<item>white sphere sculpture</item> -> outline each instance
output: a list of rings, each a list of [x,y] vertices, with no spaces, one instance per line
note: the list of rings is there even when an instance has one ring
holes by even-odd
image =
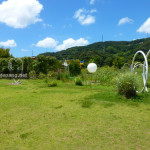
[[[87,70],[91,73],[95,73],[97,70],[97,65],[94,63],[90,63],[89,65],[88,63]]]

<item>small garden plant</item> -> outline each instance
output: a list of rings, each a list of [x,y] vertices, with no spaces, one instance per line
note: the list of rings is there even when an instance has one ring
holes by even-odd
[[[74,81],[75,81],[75,85],[82,86],[83,86],[82,79],[80,77],[76,77]]]
[[[48,87],[56,87],[57,86],[57,82],[55,81],[49,81],[48,83]]]

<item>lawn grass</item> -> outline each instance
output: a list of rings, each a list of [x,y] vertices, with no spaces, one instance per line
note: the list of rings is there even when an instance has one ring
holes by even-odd
[[[101,85],[85,86],[75,86],[74,83],[65,83],[58,81],[58,87],[48,87],[44,80],[23,80],[21,85],[11,85],[12,81],[10,80],[0,80],[0,150],[148,150],[150,146],[150,94],[141,94],[135,99],[128,99],[118,95],[114,86]]]

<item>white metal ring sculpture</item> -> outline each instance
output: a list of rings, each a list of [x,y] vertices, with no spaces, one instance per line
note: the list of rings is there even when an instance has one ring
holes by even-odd
[[[148,60],[148,58],[150,54],[150,50],[149,50],[146,56],[147,58],[147,62]],[[146,76],[147,82],[148,80],[148,74],[147,72]],[[148,93],[148,89],[146,85],[146,90]]]
[[[12,60],[15,60],[16,62],[16,59],[20,60],[22,64],[21,71],[21,75],[23,75],[23,62],[21,58],[11,58],[8,63],[8,67],[9,71],[12,71]],[[15,77],[14,80],[15,84],[20,84],[21,83],[19,78],[16,82]]]
[[[140,62],[138,62],[134,64],[133,69],[133,70],[139,66],[141,66],[145,65]]]
[[[131,71],[132,73],[137,66],[142,65],[143,67],[143,75],[142,73],[143,79],[143,87],[141,91],[137,91],[137,93],[140,93],[144,91],[144,89],[147,93],[148,91],[147,85],[148,75],[148,63],[147,58],[150,53],[150,50],[146,56],[144,52],[140,50],[141,51],[137,51],[134,56],[132,62],[131,67]],[[139,62],[134,65],[134,63],[135,59],[138,54],[142,54],[144,58],[144,64],[139,63]]]

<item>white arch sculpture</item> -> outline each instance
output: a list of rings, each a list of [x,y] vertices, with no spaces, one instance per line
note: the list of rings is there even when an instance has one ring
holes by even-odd
[[[140,65],[144,66],[143,67],[143,75],[142,73],[143,79],[143,87],[141,91],[137,91],[137,93],[141,93],[142,92],[145,90],[147,93],[148,91],[147,85],[148,75],[148,60],[147,59],[150,53],[150,49],[147,54],[146,56],[145,53],[142,51],[140,50],[136,52],[133,58],[131,66],[131,72],[133,72],[136,67]],[[144,64],[139,63],[139,62],[134,65],[134,63],[135,59],[138,54],[142,54],[144,58]]]
[[[8,68],[10,72],[12,69],[12,60],[15,60],[16,62],[16,59],[20,60],[22,64],[21,71],[22,76],[23,74],[23,62],[21,58],[11,58],[8,63]],[[21,84],[20,80],[19,78],[16,82],[15,78],[13,79],[16,85],[17,84]]]
[[[133,71],[136,67],[141,66],[145,65],[140,62],[138,62],[134,64],[133,69]]]
[[[148,58],[150,54],[150,50],[149,50],[146,56],[147,58],[147,62],[148,60]],[[147,80],[148,82],[148,72],[146,75]],[[146,90],[148,93],[148,89],[146,85]]]

